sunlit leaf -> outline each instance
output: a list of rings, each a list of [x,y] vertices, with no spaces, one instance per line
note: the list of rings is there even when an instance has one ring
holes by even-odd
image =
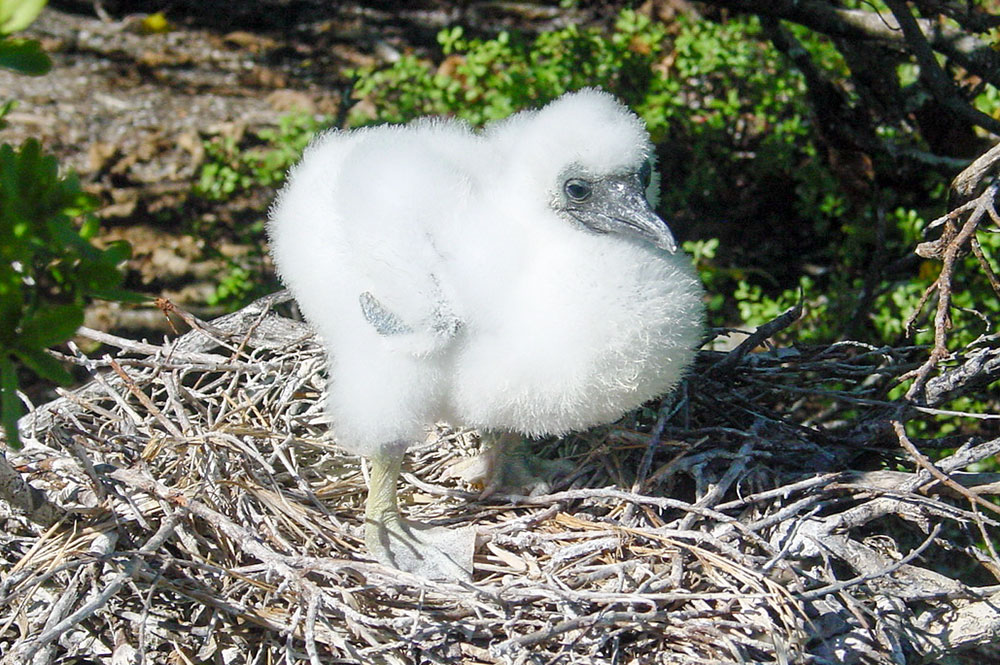
[[[7,35],[22,30],[35,20],[48,0],[0,0],[0,35]]]
[[[116,241],[109,244],[104,251],[104,258],[112,264],[117,264],[123,261],[128,260],[131,256],[131,246],[125,241]]]
[[[141,28],[144,33],[151,34],[157,34],[169,32],[173,27],[163,12],[156,12],[145,17],[141,23]]]

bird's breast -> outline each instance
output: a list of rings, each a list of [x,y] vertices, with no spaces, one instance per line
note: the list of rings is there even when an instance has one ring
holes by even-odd
[[[473,426],[515,430],[530,435],[559,434],[615,420],[626,411],[673,387],[690,361],[702,330],[701,288],[686,256],[668,255],[634,243],[611,243],[604,240],[589,247],[544,248],[535,259],[523,262],[519,273],[511,276],[503,295],[482,307],[457,355],[452,405],[461,420]]]

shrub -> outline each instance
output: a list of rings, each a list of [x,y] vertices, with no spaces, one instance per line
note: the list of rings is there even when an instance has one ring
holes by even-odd
[[[287,171],[300,157],[305,148],[318,131],[329,125],[329,118],[298,112],[281,117],[277,126],[260,129],[249,137],[249,146],[243,145],[231,136],[216,137],[206,143],[206,161],[202,167],[194,190],[196,195],[212,201],[224,201],[237,194],[259,187],[275,187],[283,181]]]
[[[926,262],[915,274],[905,268],[893,275],[870,269],[875,264],[890,264],[911,253],[928,221],[943,210],[946,188],[943,176],[929,169],[920,182],[906,188],[873,188],[868,197],[851,197],[832,169],[826,147],[813,121],[804,78],[770,42],[756,17],[738,17],[719,22],[681,15],[668,26],[633,10],[623,10],[610,30],[572,25],[531,38],[503,31],[492,39],[469,39],[461,27],[448,28],[437,35],[441,58],[433,61],[406,54],[389,66],[353,70],[355,104],[348,116],[348,126],[404,122],[421,115],[451,115],[477,126],[525,107],[540,105],[570,90],[597,85],[621,97],[644,119],[657,146],[665,183],[660,207],[665,217],[696,221],[692,228],[701,239],[686,243],[710,292],[709,307],[714,325],[759,325],[802,297],[807,314],[790,335],[801,342],[824,342],[848,335],[876,343],[899,342],[903,336],[902,324],[934,277]],[[298,124],[294,132],[280,130],[243,154],[233,145],[202,175],[241,188],[253,182],[277,184],[299,152],[285,149],[304,145],[317,128]],[[789,30],[831,80],[844,80],[850,73],[831,40],[794,25]],[[956,304],[974,300],[991,306],[996,299],[980,271],[972,271]],[[920,138],[904,127],[885,123],[878,128],[884,139],[903,149],[919,146]],[[956,324],[966,341],[982,332],[981,320],[967,312],[956,312]],[[984,252],[995,257],[1000,236],[982,238]],[[280,159],[267,160],[263,155],[282,150]],[[916,342],[926,342],[927,332],[918,332]],[[720,230],[731,237],[718,241],[714,236]]]
[[[0,416],[8,445],[16,449],[20,444],[16,421],[25,411],[17,394],[20,370],[27,370],[42,379],[65,384],[73,377],[45,350],[71,338],[83,320],[83,309],[89,297],[135,299],[120,289],[123,277],[117,265],[129,257],[130,249],[126,242],[113,243],[102,251],[91,243],[98,227],[91,198],[82,191],[75,174],[61,175],[55,157],[44,154],[38,141],[31,138],[18,148],[5,144],[0,145],[0,386],[2,393]],[[0,65],[32,76],[48,71],[50,62],[35,40],[11,39],[6,34],[27,26],[45,3],[0,0]],[[7,101],[0,116],[13,106]]]

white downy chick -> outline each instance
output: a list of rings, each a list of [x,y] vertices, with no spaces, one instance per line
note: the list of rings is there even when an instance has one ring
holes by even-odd
[[[371,486],[366,513],[366,543],[378,560],[431,578],[460,579],[471,571],[473,535],[423,527],[400,518],[394,492],[403,453],[436,421],[528,436],[557,435],[609,422],[676,385],[691,362],[703,329],[702,290],[686,255],[679,253],[669,228],[653,211],[657,189],[651,144],[642,122],[608,93],[590,89],[568,94],[539,110],[521,112],[478,133],[456,121],[425,119],[403,126],[386,126],[323,134],[308,149],[272,208],[268,234],[278,272],[323,340],[329,355],[328,409],[339,444],[372,460]]]

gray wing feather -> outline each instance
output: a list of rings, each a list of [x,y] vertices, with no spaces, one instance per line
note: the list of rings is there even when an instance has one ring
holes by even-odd
[[[417,331],[401,317],[383,304],[369,290],[359,294],[359,301],[362,313],[366,321],[382,336],[392,336],[413,334]],[[440,284],[435,275],[430,275],[434,288],[434,305],[427,319],[418,323],[418,327],[431,333],[439,342],[453,338],[462,327],[462,322],[452,311],[449,304],[441,290]]]
[[[385,336],[408,334],[415,331],[394,313],[383,305],[368,291],[360,293],[359,300],[363,316],[368,323],[373,326],[380,335]]]

